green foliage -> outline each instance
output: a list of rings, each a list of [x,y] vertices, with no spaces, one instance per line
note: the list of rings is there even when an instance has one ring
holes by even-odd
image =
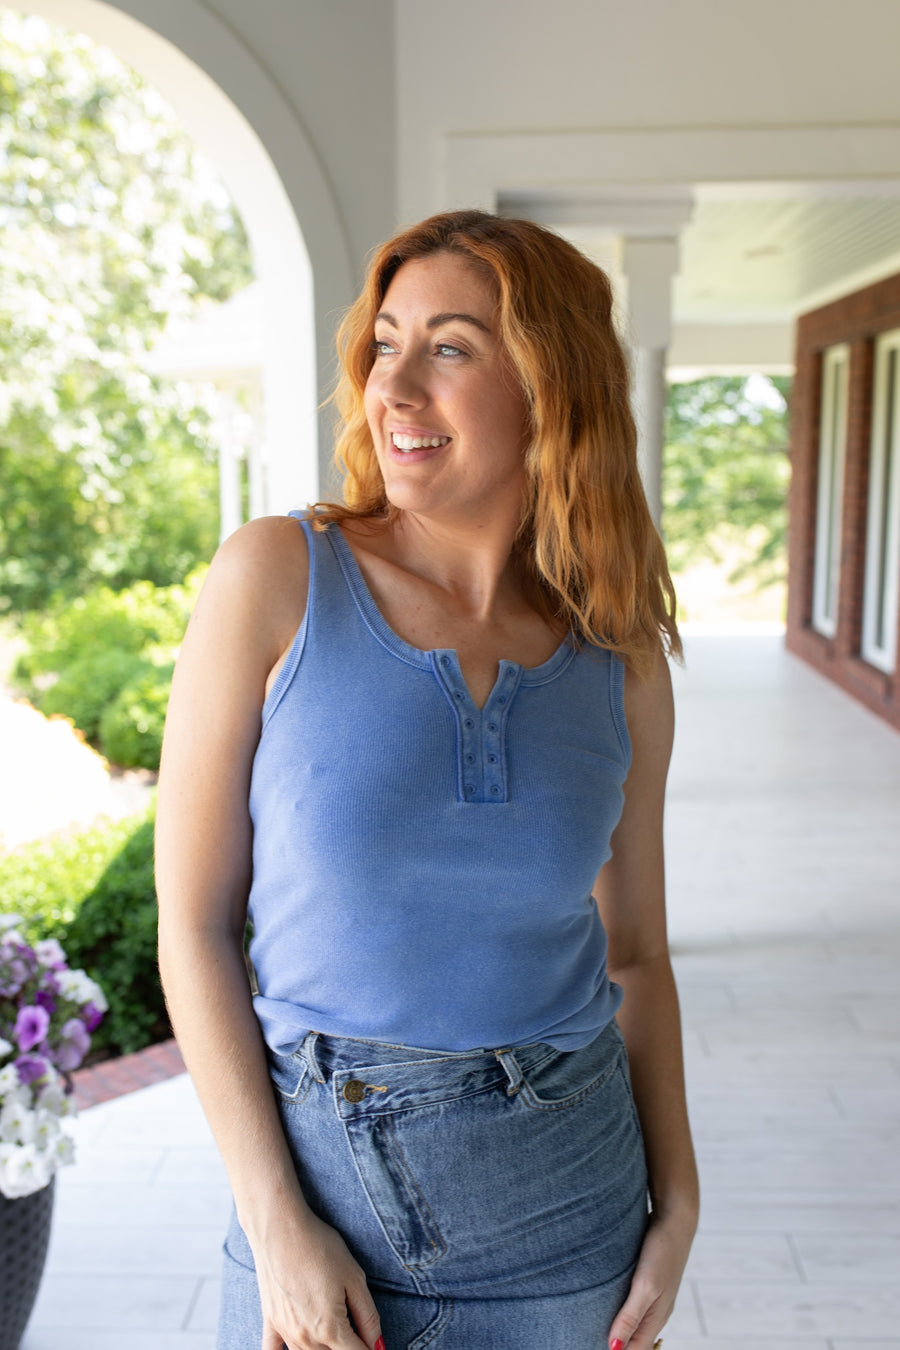
[[[21,915],[23,930],[30,940],[53,936],[60,939],[72,967],[82,967],[103,986],[110,1009],[92,1040],[93,1049],[126,1054],[171,1035],[157,971],[156,956],[157,911],[153,874],[153,821],[151,816],[96,827],[82,833],[30,845],[0,859],[0,911]]]
[[[163,725],[174,660],[205,572],[201,566],[181,585],[158,587],[144,580],[119,593],[102,586],[72,601],[57,600],[46,612],[27,616],[21,628],[27,646],[16,662],[13,675],[21,691],[45,714],[65,714],[108,759],[125,767],[158,767]]]
[[[170,664],[159,666],[151,664],[143,667],[121,689],[100,720],[99,739],[103,754],[114,763],[126,767],[158,767],[161,751],[165,719],[174,665]]]
[[[114,856],[91,891],[83,897],[68,928],[60,938],[72,965],[83,967],[104,989],[111,1009],[93,1039],[93,1046],[126,1054],[171,1035],[157,969],[157,912],[153,868],[153,821],[142,821]]]
[[[16,614],[43,607],[56,593],[75,595],[100,579],[119,589],[142,577],[163,585],[179,579],[215,548],[217,529],[217,474],[207,415],[183,389],[148,377],[146,353],[170,317],[189,317],[203,298],[225,299],[252,279],[249,250],[244,230],[211,166],[195,152],[166,103],[108,51],[37,18],[0,10],[0,221],[4,243],[0,267],[0,353],[4,374],[0,397],[0,608]]]
[[[93,889],[112,859],[136,828],[132,820],[110,823],[76,833],[57,836],[21,847],[14,852],[0,855],[0,912],[18,913],[23,919],[22,929],[30,942],[46,937],[57,937],[73,921],[81,899]]]
[[[691,383],[669,386],[666,443],[663,466],[663,525],[672,567],[676,572],[706,557],[719,562],[722,540],[744,539],[752,544],[748,559],[731,575],[733,582],[752,578],[761,589],[784,576],[787,517],[787,495],[790,473],[787,451],[787,398],[789,381],[775,377],[763,383],[760,377],[711,377]]]
[[[105,712],[118,695],[145,666],[140,657],[128,651],[98,649],[96,653],[83,655],[64,666],[56,682],[44,692],[32,695],[32,702],[38,703],[42,712],[48,716],[59,715],[67,717],[80,729],[91,744],[99,747],[101,722]]]

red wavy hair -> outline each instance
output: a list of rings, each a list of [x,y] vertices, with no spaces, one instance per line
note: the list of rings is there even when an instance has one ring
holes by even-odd
[[[388,501],[364,410],[364,391],[373,362],[373,325],[393,276],[406,261],[444,252],[463,256],[490,280],[497,295],[498,333],[524,393],[530,416],[530,439],[525,453],[526,497],[516,547],[547,617],[571,631],[580,641],[614,650],[640,674],[650,670],[661,649],[678,657],[682,648],[675,621],[675,598],[663,545],[648,508],[637,465],[636,432],[630,404],[627,361],[612,324],[612,289],[606,274],[560,236],[529,221],[503,218],[471,209],[437,215],[400,233],[373,253],[362,293],[347,313],[337,334],[341,373],[334,397],[341,418],[334,459],[343,477],[343,503],[318,503],[317,525],[352,518],[392,520],[395,512]]]

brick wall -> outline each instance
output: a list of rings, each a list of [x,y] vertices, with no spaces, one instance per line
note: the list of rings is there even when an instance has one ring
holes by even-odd
[[[862,660],[860,654],[862,621],[874,344],[880,333],[900,328],[900,279],[900,274],[847,296],[799,319],[797,329],[796,371],[793,388],[791,414],[792,483],[790,505],[787,647],[900,729],[900,670],[889,676]],[[819,439],[823,351],[842,342],[850,347],[847,434],[842,519],[837,629],[833,638],[826,638],[811,628],[812,617]]]

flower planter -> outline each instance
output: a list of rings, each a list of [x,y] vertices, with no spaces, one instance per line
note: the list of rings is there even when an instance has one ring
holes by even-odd
[[[47,1186],[27,1196],[9,1200],[0,1193],[0,1350],[18,1350],[34,1305],[43,1272],[49,1240],[55,1190],[55,1177]]]

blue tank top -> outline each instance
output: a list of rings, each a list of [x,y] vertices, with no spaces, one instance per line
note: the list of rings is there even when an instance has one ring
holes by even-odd
[[[610,853],[610,838],[621,812],[630,748],[623,703],[624,666],[610,652],[563,643],[549,660],[534,669],[501,660],[495,686],[482,710],[471,700],[454,650],[419,651],[394,633],[376,606],[348,545],[336,524],[317,532],[301,518],[309,544],[311,581],[305,617],[263,708],[261,736],[253,764],[250,805],[254,829],[251,956],[259,987],[254,1004],[268,1045],[289,1054],[309,1031],[452,1051],[522,1045],[541,1040],[566,1051],[588,1044],[612,1018],[623,996],[606,974],[606,935],[590,888]]]

